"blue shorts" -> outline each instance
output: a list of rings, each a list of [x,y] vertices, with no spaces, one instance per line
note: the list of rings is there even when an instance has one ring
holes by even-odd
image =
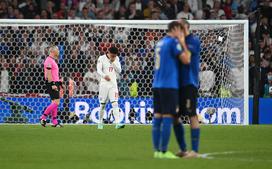
[[[178,113],[179,109],[179,93],[178,89],[160,88],[153,88],[153,99],[154,109],[154,113],[167,114],[171,114],[175,115]]]

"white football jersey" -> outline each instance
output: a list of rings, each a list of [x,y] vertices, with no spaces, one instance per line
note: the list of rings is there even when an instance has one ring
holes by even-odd
[[[100,83],[105,83],[112,84],[116,86],[117,86],[117,77],[120,72],[121,74],[121,63],[120,65],[119,57],[117,56],[114,62],[111,62],[107,56],[108,55],[103,55],[98,58],[97,67],[97,72],[100,76],[101,78]],[[111,80],[109,81],[107,81],[103,78],[107,75],[109,76]]]

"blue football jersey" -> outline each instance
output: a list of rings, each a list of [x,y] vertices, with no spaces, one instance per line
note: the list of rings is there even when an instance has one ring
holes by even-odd
[[[198,88],[199,86],[199,80],[200,62],[200,53],[201,49],[200,45],[200,41],[198,37],[191,34],[186,37],[186,42],[187,46],[191,53],[191,60],[190,64],[186,65],[184,63],[181,67],[181,74],[180,72],[181,78],[181,86],[193,85],[194,86]]]
[[[179,62],[178,55],[182,54],[182,49],[177,39],[169,36],[166,36],[158,42],[155,48],[155,68],[153,84],[153,88],[169,88],[178,89],[179,87],[179,78],[178,80],[179,74]]]

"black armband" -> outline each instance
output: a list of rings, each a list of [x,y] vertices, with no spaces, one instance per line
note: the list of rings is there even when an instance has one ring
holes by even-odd
[[[62,86],[63,82],[61,81],[55,83],[57,83],[57,85]]]
[[[55,82],[54,81],[50,82],[47,81],[47,84],[51,86],[55,86],[54,85],[58,86],[62,86],[63,83],[61,81]]]
[[[52,82],[47,81],[47,84],[51,86],[56,85],[57,85],[57,83],[52,81]]]

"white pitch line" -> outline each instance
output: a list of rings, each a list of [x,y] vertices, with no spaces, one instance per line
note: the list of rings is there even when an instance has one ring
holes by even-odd
[[[215,152],[209,153],[199,154],[199,158],[208,159],[214,159],[215,158],[214,155],[218,155],[231,154],[237,153],[239,152],[232,151],[229,151],[225,152]]]
[[[254,151],[227,151],[225,152],[213,152],[209,153],[199,154],[199,158],[208,159],[219,159],[234,160],[238,161],[253,162],[272,162],[272,158],[271,160],[262,159],[248,158],[230,158],[214,157],[217,155],[227,155],[231,154],[246,153],[254,153]]]

